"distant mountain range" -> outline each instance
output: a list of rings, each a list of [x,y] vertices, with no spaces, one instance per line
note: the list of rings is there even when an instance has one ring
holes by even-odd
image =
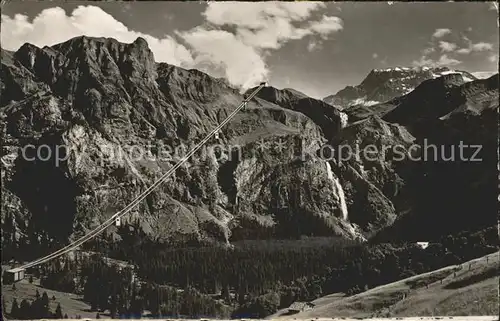
[[[192,158],[123,221],[142,230],[154,239],[177,240],[192,239],[222,243],[251,238],[295,238],[305,235],[335,235],[350,239],[431,239],[448,232],[494,225],[497,202],[496,155],[498,92],[498,75],[480,80],[467,72],[438,68],[396,68],[385,70],[373,70],[359,86],[347,88],[323,101],[311,98],[293,89],[264,88],[220,133],[220,139],[211,141],[209,145],[226,144],[241,146],[242,156],[234,159],[231,151],[209,153],[206,159]],[[154,156],[160,146],[177,147],[199,141],[242,101],[243,96],[226,82],[196,70],[188,70],[155,61],[146,41],[140,37],[129,45],[107,38],[78,37],[57,45],[41,48],[27,43],[14,53],[2,50],[0,115],[2,119],[2,224],[8,215],[13,216],[18,239],[34,233],[62,241],[81,234],[118,211],[172,166],[175,160],[123,158],[112,158],[109,151],[132,145],[141,146]],[[399,145],[404,149],[425,139],[448,146],[461,140],[484,147],[480,154],[485,161],[477,163],[395,161],[380,154],[376,160],[352,159],[342,162],[324,157],[319,151],[324,144],[358,146],[375,145],[379,147]],[[30,161],[23,157],[19,148],[27,144],[51,146],[53,153],[58,145],[70,146],[72,154],[58,166],[52,161]],[[284,147],[284,151],[260,150],[263,145]],[[297,151],[308,154],[303,159],[297,158]]]
[[[474,72],[472,73],[476,78],[481,79],[488,78],[492,76],[497,73],[499,72],[497,71],[482,71],[478,72]]]
[[[406,67],[394,67],[396,68],[378,69],[373,69],[363,81],[358,86],[348,86],[337,93],[326,97],[322,100],[342,110],[352,106],[368,106],[381,103],[402,95],[409,93],[425,80],[433,79],[450,74],[457,74],[462,76],[464,81],[472,81],[478,78],[467,72],[451,70],[446,67],[439,67],[435,68],[423,67],[410,68]]]

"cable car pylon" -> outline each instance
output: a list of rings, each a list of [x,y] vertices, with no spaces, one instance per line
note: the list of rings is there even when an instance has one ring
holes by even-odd
[[[121,210],[113,215],[96,228],[89,233],[81,237],[77,240],[50,254],[16,268],[11,269],[6,271],[8,275],[12,275],[13,281],[18,281],[24,277],[24,270],[41,264],[61,256],[77,248],[84,243],[88,241],[96,236],[112,225],[118,223],[119,219],[128,213],[151,193],[156,188],[161,184],[169,177],[204,145],[244,107],[261,89],[267,85],[264,81],[247,97],[246,97],[240,105],[214,129],[174,166],[164,174],[147,189]]]

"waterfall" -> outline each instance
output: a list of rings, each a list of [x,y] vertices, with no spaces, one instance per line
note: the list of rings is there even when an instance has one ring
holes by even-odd
[[[340,183],[338,178],[334,176],[329,162],[326,162],[326,167],[327,171],[328,179],[332,181],[334,188],[338,195],[334,196],[339,200],[340,204],[340,208],[343,220],[347,220],[348,218],[348,213],[347,206],[345,198],[345,194],[343,189]]]
[[[347,205],[346,203],[344,191],[340,183],[338,178],[334,178],[334,183],[336,186],[339,196],[341,209],[342,217],[344,220],[348,220],[348,214]]]

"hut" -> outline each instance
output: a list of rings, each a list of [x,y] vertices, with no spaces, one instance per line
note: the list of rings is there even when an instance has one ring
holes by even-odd
[[[13,283],[21,280],[24,279],[25,271],[25,269],[21,268],[14,268],[6,271],[4,277],[5,277],[4,282],[7,283]]]

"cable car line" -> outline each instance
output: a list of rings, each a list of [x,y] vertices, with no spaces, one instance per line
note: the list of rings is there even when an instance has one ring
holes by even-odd
[[[185,156],[174,166],[164,174],[147,189],[143,192],[124,208],[107,219],[99,226],[86,235],[58,250],[50,254],[21,266],[12,270],[27,269],[39,265],[63,255],[77,248],[84,243],[93,238],[115,223],[115,221],[128,213],[143,200],[157,187],[161,184],[202,147],[206,143],[242,109],[267,83],[261,83],[250,95],[243,100],[237,108],[201,141]]]

